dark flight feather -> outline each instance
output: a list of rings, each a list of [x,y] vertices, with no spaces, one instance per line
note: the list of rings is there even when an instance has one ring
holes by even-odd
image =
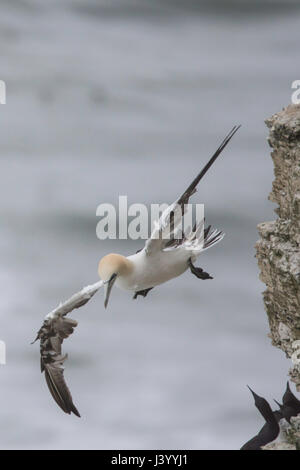
[[[46,319],[38,334],[38,339],[40,339],[41,365],[41,369],[45,374],[46,382],[53,398],[63,411],[69,414],[73,412],[76,416],[81,417],[73,402],[71,394],[64,379],[64,362],[67,358],[67,355],[63,356],[62,353],[62,341],[72,334],[77,324],[77,322],[71,319],[63,317],[59,317],[54,319]]]
[[[179,236],[177,232],[178,225],[181,225],[182,218],[185,213],[189,198],[196,192],[196,188],[200,181],[204,176],[215,161],[241,126],[234,126],[205,166],[204,167],[180,197],[164,211],[155,226],[150,238],[146,241],[145,248],[146,252],[149,256],[154,250],[175,249],[186,241],[185,237]],[[223,236],[222,232],[214,233],[215,239],[211,241],[210,246],[219,241]],[[164,237],[165,231],[168,236]]]
[[[36,340],[40,340],[40,358],[41,372],[45,372],[45,378],[50,392],[55,401],[62,410],[68,414],[74,413],[76,416],[81,417],[74,403],[69,389],[64,378],[64,363],[68,356],[62,354],[62,344],[73,332],[78,323],[74,320],[66,317],[69,312],[86,304],[95,294],[103,284],[102,280],[98,282],[82,289],[65,302],[61,304],[45,318],[44,322],[37,335]]]
[[[200,181],[204,176],[215,161],[241,126],[234,126],[233,128],[225,138],[208,162],[192,182],[182,195],[177,201],[177,205],[178,204],[182,206],[188,203],[190,197],[196,192],[196,188]]]

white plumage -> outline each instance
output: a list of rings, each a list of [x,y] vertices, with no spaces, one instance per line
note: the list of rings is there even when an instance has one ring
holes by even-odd
[[[128,257],[118,254],[108,254],[100,260],[98,270],[101,280],[92,285],[86,287],[56,308],[47,315],[37,335],[40,341],[41,363],[41,369],[45,374],[47,384],[54,399],[64,412],[80,416],[78,411],[73,402],[71,394],[64,380],[64,362],[68,356],[62,354],[62,343],[73,331],[78,322],[65,317],[69,312],[84,305],[103,285],[105,290],[105,298],[104,305],[107,306],[110,294],[114,285],[122,289],[135,292],[134,299],[139,295],[146,296],[152,288],[181,275],[188,269],[200,279],[212,279],[211,275],[192,265],[200,254],[220,241],[224,235],[221,231],[211,230],[210,226],[204,230],[204,220],[197,221],[194,229],[190,228],[181,236],[182,222],[190,196],[194,193],[199,182],[239,128],[234,127],[205,166],[182,195],[171,205],[165,210],[160,218],[156,223],[150,238],[146,242],[144,248],[139,252]]]

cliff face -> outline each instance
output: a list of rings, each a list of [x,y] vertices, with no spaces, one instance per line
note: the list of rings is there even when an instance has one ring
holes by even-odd
[[[292,359],[290,373],[291,378],[296,384],[298,390],[300,390],[300,251],[300,113],[300,105],[292,105],[268,119],[266,123],[270,130],[269,143],[273,150],[271,154],[274,164],[275,179],[269,199],[279,205],[275,210],[278,217],[275,221],[260,223],[258,228],[261,239],[256,243],[257,257],[260,270],[260,279],[268,286],[263,294],[265,307],[269,320],[272,343],[284,351],[288,357]]]
[[[264,450],[300,450],[300,417],[299,416],[295,417],[291,417],[290,424],[286,423],[284,425],[280,423],[281,431],[280,435],[280,439],[275,442],[267,444],[267,445],[261,448]]]

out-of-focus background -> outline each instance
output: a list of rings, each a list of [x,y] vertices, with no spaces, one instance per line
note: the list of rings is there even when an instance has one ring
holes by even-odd
[[[264,119],[291,102],[291,82],[299,78],[299,5],[297,1],[153,0],[26,0],[1,2],[0,27],[0,78],[7,83],[7,104],[0,107],[0,217],[1,287],[0,338],[7,343],[7,365],[0,368],[0,448],[109,449],[236,449],[256,433],[263,424],[245,384],[270,400],[281,397],[290,363],[270,343],[261,294],[265,286],[259,281],[254,246],[257,237],[256,223],[274,218],[273,206],[267,199],[273,177]],[[214,281],[201,282],[189,273],[152,291],[146,299],[132,300],[130,295],[114,289],[108,310],[104,311],[102,291],[88,305],[70,315],[80,321],[77,331],[63,346],[69,354],[65,376],[83,418],[65,415],[52,400],[39,369],[39,344],[30,345],[46,313],[83,286],[96,281],[98,260],[109,251],[129,254],[142,247],[144,241],[99,241],[96,236],[96,207],[102,202],[116,203],[119,195],[128,195],[129,203],[173,202],[207,160],[231,126],[241,123],[242,128],[200,186],[194,202],[205,202],[206,220],[227,233],[223,242],[203,255],[200,265],[214,276]]]

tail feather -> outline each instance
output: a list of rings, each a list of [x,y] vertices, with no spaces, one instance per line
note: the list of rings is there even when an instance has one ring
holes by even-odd
[[[221,231],[216,229],[211,229],[210,225],[207,229],[205,229],[204,235],[204,239],[203,250],[205,250],[211,247],[221,241],[225,235],[226,234]]]

